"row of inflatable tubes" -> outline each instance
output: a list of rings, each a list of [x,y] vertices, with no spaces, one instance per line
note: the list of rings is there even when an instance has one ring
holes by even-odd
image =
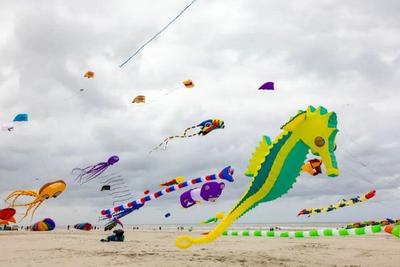
[[[221,234],[224,236],[240,236],[247,237],[251,236],[256,237],[263,237],[290,238],[320,237],[346,236],[350,236],[355,235],[359,236],[363,235],[374,234],[385,232],[400,238],[400,225],[396,226],[389,225],[387,226],[374,225],[360,228],[348,229],[344,228],[334,229],[328,228],[319,230],[315,229],[307,231],[276,231],[254,230],[230,231],[225,231]]]

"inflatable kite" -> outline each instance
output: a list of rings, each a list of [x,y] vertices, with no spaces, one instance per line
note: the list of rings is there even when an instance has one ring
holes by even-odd
[[[141,95],[136,96],[133,100],[132,103],[145,103],[145,96]]]
[[[110,191],[111,187],[110,185],[106,185],[102,186],[102,187],[100,191]]]
[[[309,173],[310,175],[315,176],[322,173],[321,164],[322,166],[322,161],[319,159],[310,159],[312,160],[308,160],[302,167],[302,171],[305,172]]]
[[[346,226],[346,229],[359,228],[367,226],[380,225],[389,225],[393,224],[400,225],[400,219],[395,220],[388,218],[385,219],[380,221],[373,221],[357,222],[350,224]]]
[[[265,83],[261,86],[260,86],[259,90],[274,90],[274,82],[267,82]]]
[[[94,77],[95,73],[92,71],[87,71],[84,75],[84,77],[89,79]]]
[[[178,184],[183,182],[185,178],[181,176],[179,176],[175,178],[167,181],[160,184],[160,186],[169,186]]]
[[[195,3],[196,0],[192,0],[192,2],[187,5],[179,14],[164,27],[159,31],[145,43],[138,48],[134,53],[119,66],[120,68],[124,66],[127,63],[134,57],[146,46],[154,40],[164,31],[180,17],[185,11],[189,9],[191,5]]]
[[[97,177],[101,174],[109,167],[113,165],[119,161],[119,157],[115,155],[109,158],[107,162],[101,162],[95,165],[91,165],[84,168],[74,168],[71,173],[75,172],[79,172],[78,176],[75,178],[75,182],[82,184],[86,183]]]
[[[180,202],[182,207],[187,208],[191,207],[203,201],[206,201],[215,202],[219,197],[222,193],[222,192],[225,187],[225,185],[222,181],[221,183],[215,182],[208,182],[203,184],[201,188],[197,188],[191,189],[183,193],[180,197]]]
[[[220,171],[219,173],[197,178],[174,185],[155,192],[149,195],[146,195],[136,200],[129,202],[125,205],[116,206],[112,209],[107,209],[100,211],[103,216],[100,220],[105,220],[115,218],[121,218],[125,216],[133,211],[143,207],[145,203],[155,199],[160,199],[163,195],[167,195],[172,192],[185,188],[189,186],[217,180],[219,179],[231,182],[235,181],[232,176],[234,172],[233,168],[229,166]]]
[[[304,209],[299,212],[297,216],[306,215],[309,217],[312,215],[326,212],[330,212],[334,210],[353,205],[355,204],[364,202],[374,197],[376,193],[376,190],[372,190],[361,197],[359,196],[352,198],[348,199],[348,200],[344,199],[340,201],[335,204],[320,208],[312,208]]]
[[[10,223],[16,223],[14,216],[16,214],[16,210],[12,208],[5,208],[0,210],[0,225],[8,225]]]
[[[28,120],[28,114],[24,113],[23,113],[16,115],[13,121],[16,122],[27,122]]]
[[[92,225],[89,223],[82,223],[74,225],[74,228],[78,230],[88,231],[92,230]]]
[[[187,80],[183,81],[183,83],[186,88],[190,89],[194,87],[194,84],[192,80]]]
[[[5,202],[12,200],[9,204],[11,208],[22,206],[26,206],[27,208],[24,215],[21,219],[21,221],[27,216],[33,208],[31,219],[33,219],[35,212],[40,205],[46,200],[50,198],[56,198],[64,191],[66,187],[66,183],[62,180],[58,180],[56,181],[44,184],[39,190],[38,192],[31,190],[18,190],[13,192],[5,198]],[[27,196],[34,197],[34,200],[30,202],[22,204],[15,204],[16,200],[21,196]]]
[[[36,223],[31,226],[31,231],[50,231],[54,230],[56,226],[55,222],[51,219],[50,218],[46,218]]]
[[[386,227],[385,225],[384,231],[395,236],[400,238],[400,225],[392,226],[394,225],[387,225]]]
[[[223,219],[224,215],[224,212],[218,212],[215,217],[213,217],[201,222],[202,224],[217,223],[219,219],[220,220]]]
[[[186,128],[183,135],[179,136],[179,135],[167,137],[165,140],[152,150],[152,151],[157,149],[161,147],[164,143],[164,151],[167,147],[168,143],[171,139],[178,138],[189,138],[195,136],[204,136],[216,129],[223,129],[225,128],[224,121],[217,119],[210,119],[205,121],[204,121],[197,125]],[[196,129],[194,128],[200,128],[198,132],[188,135],[187,132],[192,129]]]
[[[12,131],[14,128],[14,122],[27,122],[28,120],[28,114],[24,113],[20,113],[15,116],[12,123],[0,123],[1,129],[5,131]]]
[[[257,206],[261,203],[271,201],[280,197],[288,192],[293,186],[301,172],[301,168],[309,152],[322,158],[328,176],[337,176],[339,172],[334,152],[335,140],[338,131],[337,126],[337,118],[334,112],[328,113],[326,109],[322,107],[316,109],[310,105],[306,111],[299,111],[297,115],[280,128],[283,130],[272,143],[269,137],[264,136],[252,157],[245,175],[253,178],[247,191],[232,209],[221,221],[215,228],[206,235],[195,238],[190,236],[181,236],[177,238],[176,243],[179,248],[188,248],[194,244],[202,244],[210,242],[216,239],[236,220]]]
[[[319,230],[315,229],[308,231],[276,231],[254,230],[232,231],[231,230],[222,232],[222,235],[227,236],[240,236],[247,237],[251,236],[255,237],[290,238],[320,237],[345,236],[358,236],[370,234],[376,234],[384,232],[390,233],[396,236],[397,232],[393,231],[393,227],[388,226],[384,227],[379,225],[369,226],[361,228],[351,229],[347,229],[343,228],[335,229],[328,228]]]

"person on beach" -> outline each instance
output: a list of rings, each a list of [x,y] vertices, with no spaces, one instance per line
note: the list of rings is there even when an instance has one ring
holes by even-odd
[[[114,234],[111,235],[106,238],[108,239],[101,239],[101,242],[114,242],[112,241],[119,242],[123,242],[124,240],[124,231],[122,229],[118,229],[113,231]]]

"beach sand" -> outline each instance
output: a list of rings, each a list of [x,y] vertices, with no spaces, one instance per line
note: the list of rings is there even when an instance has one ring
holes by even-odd
[[[0,232],[0,239],[1,255],[0,266],[42,266],[156,266],[160,267],[169,266],[225,266],[341,266],[400,266],[400,239],[385,234],[357,237],[342,237],[291,239],[275,239],[263,237],[221,237],[216,242],[206,245],[194,246],[186,250],[180,250],[175,245],[175,238],[183,233],[188,234],[188,232],[154,231],[140,231],[126,230],[125,235],[125,242],[117,242],[103,243],[98,240],[107,236],[111,232],[95,231],[87,232],[77,231],[58,230],[53,232],[28,232],[24,231],[12,232]],[[196,236],[200,233],[189,233]]]

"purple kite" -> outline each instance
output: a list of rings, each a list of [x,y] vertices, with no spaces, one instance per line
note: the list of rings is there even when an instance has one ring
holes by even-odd
[[[222,192],[225,187],[225,185],[222,181],[221,183],[215,182],[210,182],[203,184],[202,188],[197,188],[191,189],[185,192],[180,196],[180,200],[182,207],[187,208],[188,208],[201,202],[202,200],[207,201],[214,202],[219,198],[222,193]]]
[[[274,90],[274,82],[267,82],[263,84],[259,89],[260,90]]]
[[[80,172],[78,176],[75,178],[75,182],[79,182],[80,184],[84,184],[97,177],[101,174],[110,166],[118,162],[119,161],[119,157],[115,155],[109,158],[107,162],[101,162],[95,165],[93,165],[83,168],[73,168],[72,173],[76,171]]]

